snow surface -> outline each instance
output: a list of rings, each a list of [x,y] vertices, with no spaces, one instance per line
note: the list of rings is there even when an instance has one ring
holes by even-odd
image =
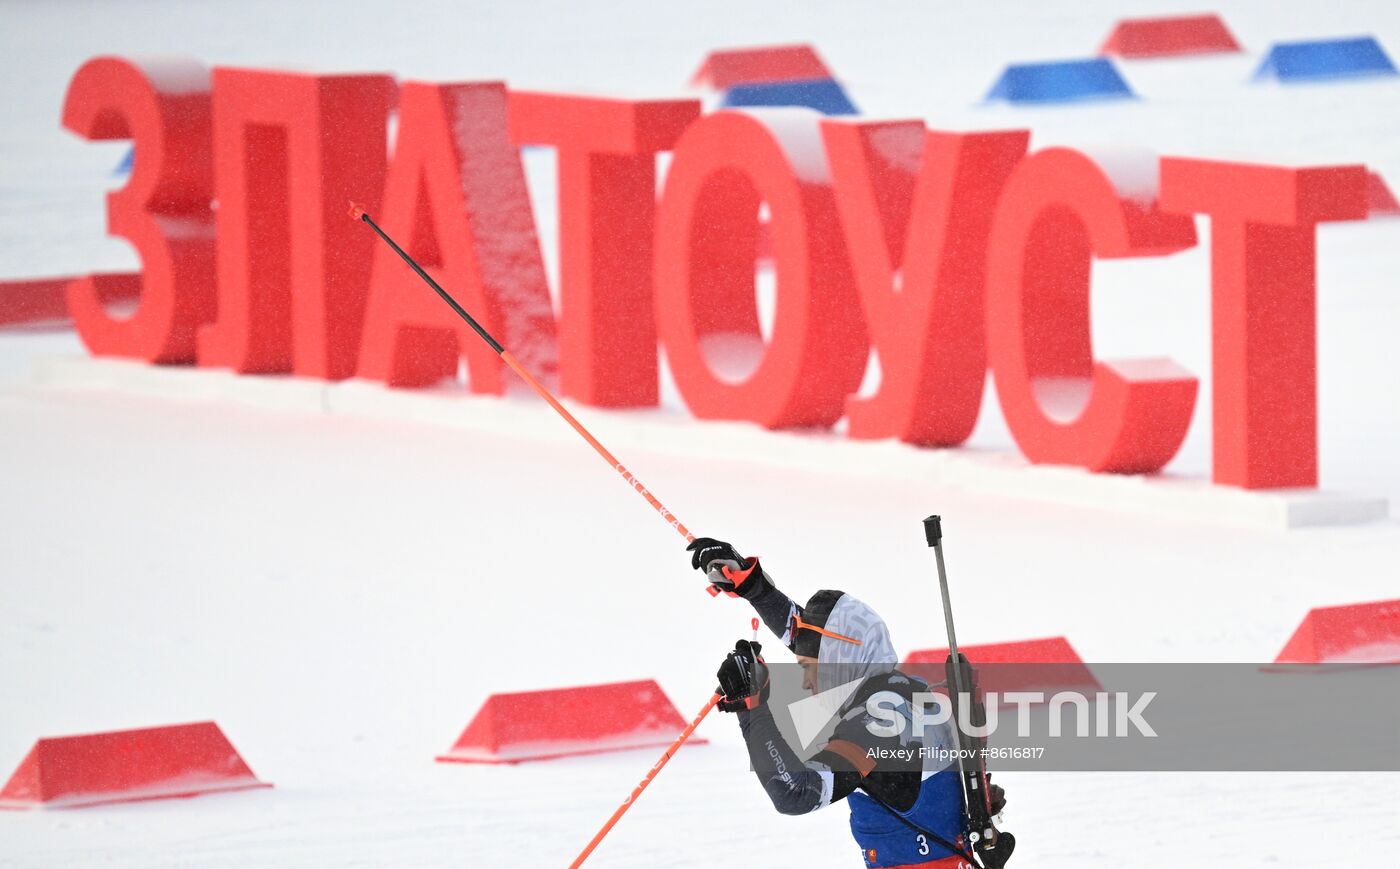
[[[211,76],[208,67],[194,59],[186,57],[130,57],[152,82],[156,89],[170,96],[208,92],[211,86]]]
[[[778,107],[774,108],[753,108],[746,112],[762,122],[779,142],[795,176],[804,183],[815,185],[830,186],[831,180],[820,129],[821,114],[805,107]]]
[[[566,864],[657,759],[651,749],[504,768],[435,763],[490,692],[655,677],[688,719],[708,697],[723,649],[749,629],[744,605],[703,595],[675,536],[583,446],[422,425],[30,385],[35,358],[82,351],[68,332],[0,334],[0,776],[40,737],[214,718],[271,790],[71,811],[0,814],[0,866],[545,866]],[[63,92],[76,67],[93,55],[191,54],[210,64],[333,70],[387,70],[420,80],[507,80],[513,87],[642,96],[673,96],[712,47],[812,40],[868,116],[921,117],[945,129],[1033,128],[1033,145],[1127,148],[1286,164],[1360,162],[1400,179],[1400,81],[1291,87],[1245,83],[1269,42],[1367,32],[1400,51],[1400,6],[1360,2],[1214,3],[1248,50],[1243,56],[1120,64],[1141,100],[1030,110],[976,105],[1006,62],[1089,55],[1122,15],[1200,11],[1197,3],[968,4],[721,3],[663,8],[636,0],[609,3],[127,2],[1,4],[0,278],[134,268],[130,246],[104,236],[103,198],[125,143],[81,143],[58,128]],[[1088,661],[1271,661],[1310,607],[1397,597],[1400,523],[1282,533],[1221,528],[775,468],[747,460],[692,459],[637,450],[620,457],[694,532],[728,537],[765,562],[794,597],[824,586],[848,587],[885,614],[899,650],[945,645],[932,568],[917,522],[930,511],[943,513],[960,639],[970,643],[1066,634]],[[1004,774],[1020,867],[1384,865],[1400,854],[1400,775]],[[1322,227],[1318,244],[1321,463],[1323,486],[1400,498],[1400,396],[1387,346],[1400,322],[1400,221]],[[682,750],[594,854],[589,866],[730,866],[859,866],[842,807],[797,819],[776,817],[750,774],[734,722],[717,712],[697,732],[713,744]],[[1095,263],[1094,337],[1101,358],[1172,356],[1203,379],[1197,418],[1172,472],[1204,475],[1210,445],[1208,252],[1202,247],[1167,258]],[[526,156],[546,263],[557,278],[556,220],[548,151]],[[990,394],[971,449],[1005,448],[1010,441]],[[668,381],[662,414],[681,411]]]

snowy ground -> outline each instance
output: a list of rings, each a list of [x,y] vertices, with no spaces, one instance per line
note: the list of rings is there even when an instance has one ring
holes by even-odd
[[[748,623],[741,603],[704,596],[673,536],[581,445],[475,434],[427,426],[32,386],[26,372],[39,355],[82,352],[70,334],[0,335],[0,776],[6,776],[38,736],[214,718],[274,790],[71,812],[0,814],[0,864],[169,866],[564,865],[655,760],[649,750],[507,769],[433,764],[490,692],[655,676],[687,717],[708,697],[719,656]],[[57,115],[71,71],[92,54],[189,53],[211,63],[326,69],[384,69],[425,79],[503,78],[520,87],[651,95],[674,93],[709,46],[812,39],[869,114],[921,117],[950,128],[1033,127],[1035,144],[1146,145],[1170,152],[1281,162],[1366,162],[1400,181],[1400,82],[1286,90],[1242,83],[1271,40],[1370,32],[1400,52],[1400,9],[1378,3],[1216,4],[1252,54],[1224,60],[1124,65],[1143,103],[1029,112],[973,107],[1006,61],[1090,54],[1120,14],[1198,10],[1198,5],[1078,3],[1073,15],[1039,3],[972,11],[925,4],[729,4],[658,11],[649,4],[463,4],[1,3],[0,277],[132,267],[126,245],[103,238],[101,197],[122,146],[80,144],[58,130]],[[723,535],[766,557],[779,583],[799,598],[824,585],[850,588],[885,613],[901,650],[942,644],[941,619],[919,518],[944,513],[960,637],[968,643],[1066,634],[1089,661],[1250,661],[1271,659],[1310,606],[1395,597],[1400,523],[1286,533],[1222,529],[776,469],[742,460],[698,462],[640,451],[623,458],[697,533]],[[1006,774],[1020,867],[1381,865],[1400,855],[1400,775]],[[1384,346],[1400,323],[1392,276],[1400,272],[1400,220],[1323,228],[1319,248],[1322,484],[1400,499],[1400,396]],[[721,865],[858,865],[841,807],[800,820],[775,817],[748,772],[735,724],[717,715],[701,729],[712,745],[682,751],[594,856],[598,866]],[[1207,257],[1201,248],[1169,259],[1096,267],[1095,338],[1103,355],[1170,355],[1208,376]],[[1208,466],[1208,404],[1171,470],[1198,475]],[[992,400],[972,445],[997,448],[1009,442]],[[548,167],[532,156],[532,181],[547,181]]]

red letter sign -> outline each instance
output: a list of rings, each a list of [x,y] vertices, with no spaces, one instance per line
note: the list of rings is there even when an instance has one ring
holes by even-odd
[[[1163,255],[1195,244],[1194,225],[1189,217],[1167,216],[1123,198],[1105,173],[1087,157],[1070,149],[1052,148],[1028,157],[1010,177],[997,212],[990,241],[988,329],[989,351],[1000,403],[1013,437],[1031,462],[1079,465],[1095,471],[1148,472],[1161,468],[1178,450],[1190,422],[1197,385],[1195,378],[1168,359],[1094,362],[1089,331],[1089,285],[1091,256],[1116,257]]]
[[[989,225],[1005,180],[1025,152],[1029,135],[1025,131],[960,134],[925,131],[922,122],[822,122],[842,217],[866,318],[882,369],[878,393],[846,400],[851,438],[898,438],[914,444],[948,446],[960,444],[973,432],[986,380],[984,283]]]
[[[1366,168],[1357,166],[1293,169],[1166,157],[1161,170],[1163,207],[1183,213],[1203,213],[1211,215],[1212,309],[1213,481],[1247,488],[1314,487],[1317,483],[1315,224],[1322,221],[1366,218]]]
[[[103,307],[104,290],[93,276],[72,282],[68,290],[68,307],[79,334],[91,353],[162,363],[186,363],[194,360],[196,329],[210,317],[214,293],[214,245],[211,207],[210,106],[208,70],[194,61],[172,60],[139,63],[111,57],[90,60],[76,73],[68,89],[63,112],[63,126],[88,140],[134,139],[135,159],[127,186],[107,196],[109,233],[130,240],[142,262],[142,287],[137,311],[129,318],[114,318]]]
[[[530,371],[552,376],[556,361],[553,314],[518,151],[508,138],[506,91],[500,83],[440,85],[407,82],[400,92],[400,129],[386,184],[381,225]],[[461,358],[466,360],[472,392],[497,393],[504,391],[503,365],[497,355],[385,245],[376,246],[359,372],[360,376],[399,386],[424,386],[455,375]]]
[[[819,127],[820,116],[808,109],[713,113],[692,124],[677,144],[658,213],[657,280],[659,334],[680,392],[694,414],[702,418],[750,420],[771,428],[832,425],[843,413],[844,398],[858,387],[868,356],[868,346],[834,200]],[[754,268],[760,203],[769,206],[778,291],[772,336],[753,372],[726,379],[710,368],[702,343],[719,352],[761,344],[754,289]]]
[[[395,89],[392,77],[381,75],[325,76],[219,68],[214,71],[214,137],[216,168],[219,291],[217,321],[203,330],[199,342],[200,365],[230,367],[239,372],[288,372],[335,381],[355,372],[374,237],[344,216],[351,199],[375,210],[383,189],[387,143],[386,124]]]
[[[594,406],[649,406],[657,403],[657,343],[653,301],[653,241],[655,232],[656,152],[670,150],[683,131],[701,113],[698,100],[643,102],[526,92],[510,93],[511,132],[516,144],[552,144],[558,151],[559,293],[559,379],[561,392]]]

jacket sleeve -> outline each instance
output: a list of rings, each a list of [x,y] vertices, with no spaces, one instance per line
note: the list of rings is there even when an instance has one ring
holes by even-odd
[[[777,811],[786,815],[802,815],[821,808],[833,802],[836,774],[827,766],[817,761],[803,762],[782,736],[767,706],[759,706],[756,710],[739,712],[738,717],[754,771]],[[849,786],[841,796],[849,794]]]
[[[899,811],[908,811],[917,800],[922,783],[916,743],[912,748],[897,738],[885,739],[873,735],[864,727],[838,726],[836,738],[811,760],[803,762],[782,736],[767,705],[752,711],[741,711],[738,715],[753,769],[776,810],[785,815],[806,814],[844,799],[857,789],[862,789]]]
[[[750,600],[751,604],[768,629],[786,646],[791,650],[794,640],[791,629],[793,614],[801,614],[803,609],[773,585],[770,580],[762,592]]]

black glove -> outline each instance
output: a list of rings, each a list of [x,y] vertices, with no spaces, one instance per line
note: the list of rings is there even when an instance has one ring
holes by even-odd
[[[772,585],[755,558],[744,559],[731,544],[708,537],[695,538],[687,547],[687,551],[692,552],[691,567],[705,572],[708,580],[715,589],[752,600]]]
[[[761,644],[747,640],[738,640],[733,651],[729,653],[717,672],[719,683],[717,691],[723,698],[717,705],[721,711],[734,712],[745,709],[753,710],[767,700],[770,690],[768,669],[761,656]]]
[[[990,778],[988,774],[987,779],[988,791],[990,799],[990,815],[994,817],[1002,812],[1006,804],[1006,799],[1004,790],[999,786],[991,783]]]

